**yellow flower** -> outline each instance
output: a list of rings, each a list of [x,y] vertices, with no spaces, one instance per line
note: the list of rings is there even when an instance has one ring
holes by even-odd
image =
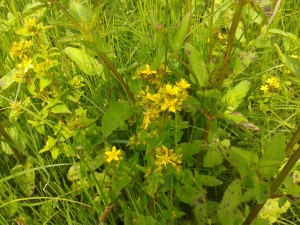
[[[149,76],[153,74],[155,74],[158,72],[154,70],[153,72],[148,64],[146,66],[146,69],[138,72],[138,77],[141,77],[145,79]]]
[[[174,87],[173,85],[169,84],[168,83],[165,87],[165,94],[174,95],[178,95],[179,91],[179,87]]]
[[[222,40],[227,39],[227,35],[225,34],[218,33],[218,35],[217,33],[218,39]]]
[[[162,146],[155,149],[156,153],[156,157],[155,164],[156,165],[158,166],[158,170],[161,171],[163,166],[167,167],[167,164],[171,164],[172,166],[178,170],[180,169],[180,164],[182,163],[181,159],[182,155],[178,155],[173,153],[173,149],[168,149],[167,147],[163,146]]]
[[[13,41],[12,46],[10,51],[13,55],[18,57],[27,59],[28,58],[30,54],[30,50],[33,44],[33,41],[22,40],[18,42],[14,42]]]
[[[106,161],[110,164],[113,160],[117,162],[120,161],[121,151],[122,150],[117,150],[115,146],[113,146],[111,150],[105,151],[106,159]]]
[[[34,34],[38,33],[39,26],[37,24],[35,18],[29,18],[24,22],[24,26],[25,30],[29,33],[33,33]]]
[[[182,89],[186,89],[190,87],[191,86],[185,79],[181,79],[180,81],[176,83],[176,86]]]
[[[164,111],[167,109],[171,112],[175,113],[177,111],[175,110],[179,111],[180,109],[178,105],[178,100],[177,98],[170,100],[166,98],[165,97],[164,102],[161,106],[161,110]],[[178,109],[176,109],[177,107]]]
[[[266,81],[266,83],[268,83],[271,87],[279,89],[280,85],[279,83],[279,79],[275,77],[270,77],[272,78],[268,78]]]
[[[267,85],[262,85],[260,89],[261,90],[263,91],[265,95],[268,94],[269,90],[269,86]]]

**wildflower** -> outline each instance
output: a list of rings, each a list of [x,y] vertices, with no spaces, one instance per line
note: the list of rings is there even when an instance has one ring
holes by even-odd
[[[191,86],[186,80],[182,79],[178,82],[176,82],[176,86],[182,89],[186,89],[190,87]]]
[[[264,96],[265,95],[269,93],[269,86],[267,85],[262,85],[260,89],[261,90],[264,92]]]
[[[17,102],[18,101],[11,103],[10,103],[12,111],[16,112],[14,113],[19,113],[22,109],[22,102],[21,101]]]
[[[36,22],[35,18],[28,18],[24,23],[24,27],[27,33],[34,34],[38,33],[39,27],[37,23]]]
[[[225,34],[218,33],[218,35],[217,33],[218,39],[222,40],[227,39],[227,35]]]
[[[173,149],[168,149],[167,147],[163,146],[162,146],[155,149],[156,154],[155,165],[156,165],[158,166],[158,170],[161,171],[165,165],[165,169],[169,163],[170,164],[176,169],[179,170],[181,165],[182,161],[181,162],[182,155],[178,155],[174,153],[173,154]]]
[[[113,146],[111,150],[106,150],[105,153],[106,157],[106,161],[110,164],[113,160],[117,162],[121,161],[120,160],[121,152],[121,150],[117,150],[115,146]]]
[[[165,97],[164,101],[161,106],[161,110],[164,111],[167,109],[171,112],[175,113],[176,111],[180,111],[179,105],[176,103],[178,103],[178,99],[177,98],[170,100],[166,98]]]
[[[32,47],[33,43],[33,41],[22,40],[18,42],[13,42],[12,45],[10,52],[12,53],[12,55],[19,57],[22,59],[23,58],[27,59],[29,57],[30,53],[30,48]]]
[[[180,88],[169,84],[167,84],[164,89],[164,91],[166,94],[174,96],[174,95],[178,95]]]
[[[144,113],[144,118],[142,126],[145,129],[147,129],[149,125],[152,122],[150,121],[155,121],[158,117],[159,113],[160,112],[155,109],[156,108],[151,108],[153,109],[150,109],[145,112]]]
[[[164,74],[165,73],[167,75],[171,75],[172,73],[172,71],[168,66],[162,65],[158,68],[158,71],[157,69],[158,74]]]
[[[267,79],[266,82],[267,83],[272,87],[278,89],[280,88],[279,79],[275,77],[271,77]]]

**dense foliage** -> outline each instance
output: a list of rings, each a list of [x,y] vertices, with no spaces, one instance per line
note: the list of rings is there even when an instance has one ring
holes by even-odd
[[[113,224],[185,224],[258,225],[299,223],[300,173],[299,167],[300,149],[297,143],[300,137],[299,114],[300,44],[299,1],[263,0],[212,0],[208,1],[152,0],[85,0],[13,1],[3,0],[0,4],[0,36],[0,100],[1,112],[0,131],[1,137],[0,166],[0,224],[92,224],[96,225]]]

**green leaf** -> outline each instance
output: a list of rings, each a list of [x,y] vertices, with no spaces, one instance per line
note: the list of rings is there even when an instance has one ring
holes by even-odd
[[[114,51],[113,47],[109,44],[106,42],[104,38],[100,36],[99,32],[95,32],[94,34],[93,32],[93,43],[96,48],[96,49],[102,53],[107,54],[113,53]],[[94,49],[92,49],[89,47],[90,50],[94,51]],[[97,51],[95,52],[98,53]]]
[[[254,185],[254,191],[255,195],[254,196],[258,204],[261,204],[267,201],[269,197],[269,187],[270,187],[269,183],[264,182],[260,181],[258,177],[256,176],[252,178]]]
[[[176,184],[174,188],[175,188],[176,194],[177,196],[180,200],[181,201],[192,206],[193,205],[194,205],[198,195],[199,195],[199,193],[197,189],[189,185],[185,185],[183,186],[179,184]]]
[[[208,79],[208,73],[207,73],[205,64],[203,60],[202,54],[194,47],[191,44],[187,43],[185,45],[185,52],[187,55],[188,56],[192,71],[194,72],[198,81],[198,82],[195,83],[199,83],[200,87],[204,87],[207,85]]]
[[[150,196],[154,198],[155,198],[155,195],[160,185],[164,183],[164,181],[161,173],[154,173],[156,174],[151,174],[151,175],[147,177],[147,182],[146,180],[145,184],[142,189]]]
[[[13,126],[9,126],[11,127],[5,128],[5,129],[8,134],[12,140],[13,144],[15,144],[18,149],[18,150],[22,151],[25,150],[26,146],[26,144],[23,138],[22,137],[20,132]],[[2,141],[0,146],[3,148],[1,150],[5,152],[7,154],[13,154],[13,150],[12,152],[10,145]]]
[[[82,2],[78,2],[73,0],[72,2],[71,0],[70,6],[71,14],[77,21],[81,21],[88,22],[91,20],[91,16],[92,14],[91,10],[84,6]]]
[[[276,134],[275,134],[271,140],[265,151],[259,161],[258,165],[259,171],[264,177],[268,178],[272,176],[277,172],[279,167],[282,163],[285,157],[285,148],[286,144],[285,143],[286,139],[284,133],[280,132]]]
[[[172,39],[170,44],[174,52],[178,52],[183,46],[184,40],[185,40],[189,25],[191,17],[191,14],[189,13],[187,13],[183,18],[181,23],[180,26],[175,34]]]
[[[300,197],[300,193],[299,176],[300,175],[299,171],[293,171],[285,178],[284,183],[285,190],[286,194],[287,194],[295,198],[295,199],[299,199]]]
[[[53,113],[71,113],[71,112],[67,107],[65,104],[61,103],[58,104],[53,107],[52,107],[50,111]]]
[[[274,34],[280,35],[284,37],[288,37],[291,40],[297,45],[300,45],[300,38],[296,37],[298,36],[291,33],[282,31],[282,30],[274,28],[270,28],[272,29],[269,29],[269,33]]]
[[[242,179],[246,177],[249,177],[256,176],[255,169],[256,164],[257,166],[258,160],[258,155],[254,152],[244,150],[236,147],[232,147],[230,151],[228,152],[229,156],[228,159],[233,166],[237,169]]]
[[[239,112],[226,110],[225,112],[224,110],[223,116],[224,118],[233,122],[237,124],[243,123],[247,123],[248,122],[247,118],[246,118],[240,113]]]
[[[205,90],[203,93],[203,97],[208,98],[213,98],[219,100],[221,98],[222,94],[219,90],[215,89],[211,89],[209,90]]]
[[[76,48],[68,47],[66,48],[65,48],[63,52],[78,66],[81,71],[88,75],[93,76],[102,74],[103,70],[103,66],[102,65],[99,61],[92,57],[87,54],[84,50]]]
[[[244,81],[242,81],[239,83],[234,87],[228,90],[226,94],[222,97],[221,102],[225,106],[226,106],[228,110],[233,111],[237,109],[239,105],[243,102],[243,100],[246,95],[248,91],[250,86],[250,82],[246,80]]]
[[[289,56],[284,55],[281,51],[278,45],[276,44],[273,45],[277,48],[276,49],[278,54],[281,60],[285,65],[296,77],[296,78],[300,80],[300,61],[297,59],[293,58]]]
[[[51,155],[53,159],[57,159],[57,158],[59,154],[60,153],[59,148],[54,148],[52,149],[51,150]]]
[[[35,171],[29,171],[27,172],[21,176],[18,176],[14,177],[14,179],[18,185],[21,191],[28,197],[32,195],[34,190],[35,184]],[[13,175],[20,172],[29,170],[34,167],[33,166],[32,163],[29,162],[25,162],[27,163],[23,166],[24,165],[18,165],[14,167],[11,171],[12,176]]]
[[[204,157],[204,158],[203,166],[206,167],[213,167],[221,165],[223,161],[223,157],[221,153],[216,149],[210,149],[206,154]]]
[[[291,205],[292,204],[288,201],[281,207],[279,207],[279,203],[278,205],[279,199],[277,198],[273,199],[268,199],[264,206],[261,210],[259,216],[259,217],[263,219],[267,219],[269,222],[269,224],[273,224],[274,223],[280,218],[283,213],[287,212],[287,211]]]
[[[111,185],[113,191],[116,196],[118,196],[123,188],[125,188],[132,180],[132,179],[127,173],[123,172],[118,172],[114,174]]]
[[[122,101],[124,102],[118,102],[111,105],[105,113],[102,119],[102,128],[103,136],[106,137],[108,136],[116,129],[126,120],[132,115],[132,110],[131,105],[127,102]]]
[[[229,78],[235,77],[240,74],[249,66],[251,62],[253,62],[256,57],[256,54],[251,52],[247,52],[236,50],[238,51],[235,51],[231,58],[230,64],[228,66],[228,77],[231,77]]]
[[[52,81],[53,80],[49,77],[41,77],[40,82],[40,92],[42,92],[46,86],[47,87]]]
[[[211,187],[221,185],[223,182],[215,177],[213,176],[203,175],[199,174],[201,175],[196,174],[195,177],[195,182],[198,184],[202,184],[204,186],[209,186]]]
[[[51,150],[56,144],[57,140],[53,138],[50,136],[48,136],[48,138],[44,147],[45,148],[43,148],[38,152],[41,153]]]
[[[67,178],[69,181],[73,181],[72,182],[80,179],[80,165],[76,164],[70,167],[68,172],[67,174]]]
[[[30,15],[32,17],[36,16],[38,17],[42,15],[47,6],[45,3],[37,2],[33,2],[35,3],[32,3],[25,5],[22,11],[22,15],[25,19],[25,17]]]
[[[180,153],[184,156],[183,157],[190,155],[193,155],[199,153],[199,152],[204,150],[205,149],[201,146],[203,145],[201,141],[199,140],[194,140],[193,142],[189,143],[181,143],[176,146],[176,152]]]
[[[239,180],[234,180],[228,187],[225,192],[222,200],[218,208],[217,213],[219,219],[221,224],[224,225],[228,225],[241,224],[243,220],[241,212],[240,213],[239,207],[241,203],[242,194],[241,189],[241,184]]]
[[[13,76],[14,78],[14,76],[17,72],[17,70],[15,69],[13,69],[2,77],[1,76],[0,83],[0,88],[1,92],[6,89],[12,84],[14,83]]]

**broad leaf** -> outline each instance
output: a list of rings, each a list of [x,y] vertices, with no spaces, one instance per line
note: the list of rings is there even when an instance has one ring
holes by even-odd
[[[13,76],[14,78],[14,76],[17,72],[17,70],[15,69],[13,69],[2,77],[1,76],[0,83],[0,90],[2,91],[6,89],[13,83],[14,83]]]
[[[255,176],[255,165],[257,165],[258,161],[258,155],[254,152],[244,150],[239,148],[233,147],[232,147],[230,151],[227,153],[229,154],[229,158],[228,158],[230,162],[238,171],[241,177],[242,178]]]
[[[212,167],[221,165],[223,161],[223,157],[219,150],[215,149],[210,149],[206,154],[204,158],[203,166],[206,167]]]
[[[174,52],[178,52],[183,46],[184,41],[186,37],[190,21],[191,17],[191,14],[189,13],[187,13],[183,18],[181,23],[180,26],[175,34],[172,39],[170,44]]]
[[[223,105],[227,107],[228,110],[232,111],[237,109],[239,105],[243,102],[244,97],[245,97],[248,91],[250,86],[250,82],[245,80],[246,81],[242,81],[239,83],[234,87],[228,90],[226,94],[222,97],[221,101]]]
[[[94,58],[88,55],[84,50],[76,48],[70,47],[68,47],[64,49],[64,53],[78,66],[81,71],[88,75],[92,76],[99,75],[103,72],[103,67],[101,63],[100,65],[100,62]]]
[[[285,143],[286,139],[284,133],[281,132],[274,135],[271,141],[264,151],[262,156],[259,161],[258,165],[259,171],[264,177],[268,178],[272,176],[277,172],[279,167],[282,163],[285,157],[285,148],[286,144]]]
[[[71,113],[71,112],[65,104],[61,103],[58,104],[51,108],[51,112],[54,113]]]
[[[296,77],[296,78],[300,80],[300,62],[299,60],[283,54],[277,44],[273,45],[275,46],[278,54],[281,60],[285,65]]]
[[[28,162],[27,161],[25,165],[19,165],[15,166],[11,171],[12,176],[13,175],[20,172],[26,171],[26,173],[21,176],[18,176],[14,177],[15,181],[18,185],[22,192],[27,196],[31,196],[33,193],[35,185],[35,172],[33,171],[27,171],[34,167],[33,166],[32,163]]]
[[[202,184],[204,186],[209,186],[211,187],[221,185],[223,182],[215,177],[213,176],[203,175],[199,174],[201,175],[196,174],[194,179],[197,184]]]
[[[242,194],[241,189],[241,184],[239,180],[234,180],[228,187],[225,192],[222,200],[218,208],[217,213],[219,220],[222,225],[228,225],[241,224],[243,220],[242,215],[239,209],[239,207],[241,203]]]
[[[70,10],[73,17],[78,21],[89,22],[91,20],[91,16],[92,14],[91,10],[86,7],[82,2],[78,2],[73,0],[70,4]]]
[[[126,120],[132,115],[132,109],[129,103],[127,102],[119,102],[112,104],[105,113],[102,119],[102,128],[103,136],[106,137],[108,136],[116,129]]]
[[[295,199],[299,199],[300,197],[300,188],[299,181],[300,175],[299,171],[293,171],[287,176],[284,182],[284,185],[286,194],[287,194],[295,198]]]
[[[208,74],[206,71],[205,63],[204,62],[202,56],[198,50],[190,44],[186,42],[185,47],[185,52],[188,56],[192,71],[196,75],[197,81],[198,79],[197,83],[199,83],[200,87],[205,87],[207,84],[208,78]]]
[[[232,56],[231,59],[230,63],[228,67],[228,77],[234,77],[242,73],[250,64],[250,63],[254,61],[256,57],[256,54],[251,52],[236,51]]]

